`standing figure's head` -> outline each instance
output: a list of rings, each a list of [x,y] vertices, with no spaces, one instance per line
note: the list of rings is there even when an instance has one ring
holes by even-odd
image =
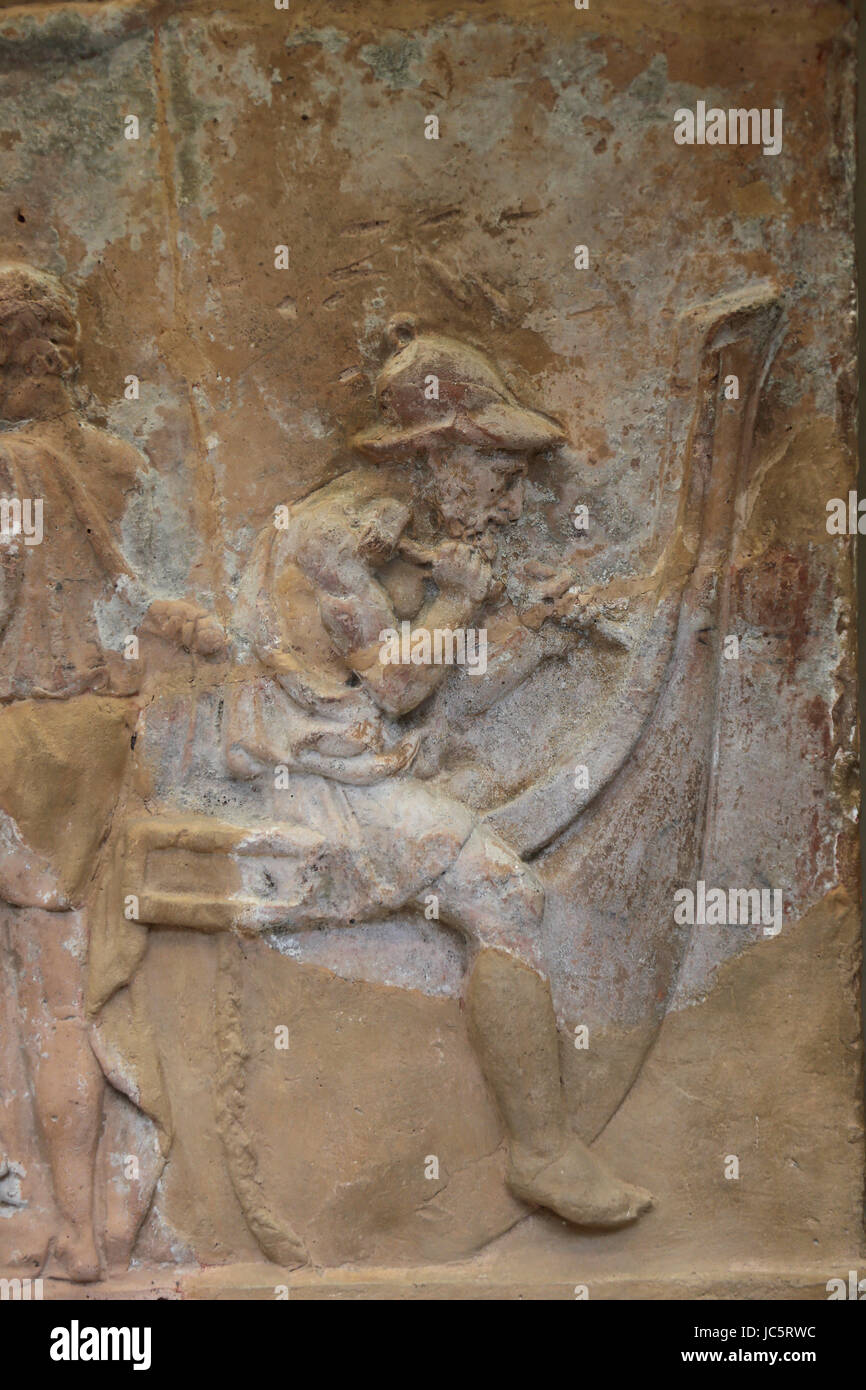
[[[395,349],[378,378],[376,392],[384,423],[358,434],[351,442],[370,457],[385,460],[424,455],[429,495],[448,535],[466,538],[483,535],[492,525],[504,525],[520,516],[523,505],[523,480],[532,455],[561,443],[565,437],[561,427],[550,418],[521,404],[505,383],[495,366],[476,349],[444,336],[418,333],[413,317],[400,314],[388,325],[388,338]]]
[[[67,380],[73,373],[76,365],[79,327],[73,298],[57,278],[23,263],[0,263],[0,419],[10,421],[34,418],[57,409],[58,402],[65,398]]]

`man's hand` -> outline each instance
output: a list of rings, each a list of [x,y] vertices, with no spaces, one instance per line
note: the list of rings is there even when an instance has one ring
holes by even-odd
[[[523,586],[537,598],[558,596],[573,583],[575,571],[572,567],[566,566],[555,567],[538,559],[529,559],[515,569],[515,576]]]
[[[403,538],[398,547],[401,554],[415,563],[429,568],[432,577],[441,590],[458,590],[475,603],[484,602],[493,588],[492,570],[488,562],[478,550],[463,541],[448,539],[428,547]]]
[[[630,648],[630,635],[619,626],[628,615],[631,595],[626,584],[626,592],[617,592],[617,585],[580,590],[574,582],[575,572],[568,568],[555,569],[539,562],[529,561],[520,576],[525,589],[532,599],[531,605],[520,612],[521,622],[535,630],[552,621],[562,628],[598,634],[611,645]]]
[[[318,773],[332,780],[358,786],[372,785],[402,772],[410,765],[417,753],[420,740],[420,735],[411,735],[403,739],[387,752],[365,752],[349,757],[335,757],[329,756],[314,748],[304,747],[293,756],[292,765],[302,772]]]
[[[171,600],[157,600],[152,603],[142,624],[142,631],[150,632],[176,644],[189,651],[204,656],[217,656],[224,653],[226,646],[226,634],[217,618],[199,606],[188,601],[175,599]]]
[[[632,644],[630,634],[618,627],[628,615],[629,605],[627,598],[621,597],[605,601],[599,599],[597,592],[579,592],[576,587],[570,587],[555,603],[553,613],[558,623],[564,626],[596,633],[611,645],[629,649]]]

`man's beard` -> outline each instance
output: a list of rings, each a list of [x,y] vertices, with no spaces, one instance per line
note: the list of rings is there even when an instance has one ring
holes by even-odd
[[[445,500],[439,495],[434,481],[428,477],[422,481],[421,489],[434,530],[445,534],[449,539],[460,540],[475,547],[486,559],[491,560],[498,552],[498,533],[511,522],[498,517],[496,507],[492,505],[486,511],[471,518],[461,516],[459,510],[459,497],[453,494]]]
[[[499,550],[499,535],[503,526],[502,521],[489,517],[480,525],[476,522],[463,522],[456,518],[449,519],[445,524],[449,537],[461,540],[475,548],[489,561],[493,560]]]
[[[456,516],[447,517],[434,508],[440,529],[451,539],[461,540],[477,549],[489,560],[496,552],[498,547],[497,534],[502,528],[503,523],[493,516],[488,516],[481,520],[466,521]]]

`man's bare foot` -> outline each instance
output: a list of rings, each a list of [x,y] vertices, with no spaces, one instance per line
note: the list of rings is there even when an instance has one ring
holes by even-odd
[[[578,1226],[614,1229],[633,1222],[652,1206],[653,1199],[648,1191],[623,1182],[576,1137],[572,1136],[554,1161],[533,1159],[513,1154],[509,1168],[508,1181],[513,1192],[524,1201],[548,1208],[566,1220]]]
[[[80,1231],[71,1226],[66,1226],[58,1237],[54,1247],[54,1256],[66,1276],[73,1281],[82,1283],[98,1281],[101,1276],[101,1262],[92,1233]]]

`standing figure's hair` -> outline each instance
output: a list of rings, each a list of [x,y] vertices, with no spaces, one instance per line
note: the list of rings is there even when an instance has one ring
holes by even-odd
[[[5,262],[0,264],[0,366],[17,366],[34,376],[69,376],[75,368],[79,331],[75,301],[72,295],[55,276],[26,264]]]

